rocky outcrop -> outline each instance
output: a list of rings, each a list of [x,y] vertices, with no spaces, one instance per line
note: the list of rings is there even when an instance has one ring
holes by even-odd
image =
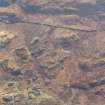
[[[6,31],[1,31],[0,34],[0,48],[3,48],[7,46],[5,45],[8,45],[12,40],[13,39],[17,36],[14,34],[14,33]]]
[[[105,105],[105,37],[104,33],[105,29],[104,13],[105,11],[104,4],[105,4],[104,0],[49,0],[0,0],[0,105]]]

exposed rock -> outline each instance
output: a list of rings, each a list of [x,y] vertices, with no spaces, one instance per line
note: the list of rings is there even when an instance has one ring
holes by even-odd
[[[24,60],[28,59],[29,55],[27,49],[25,48],[17,48],[15,51],[16,55],[22,59],[26,59]]]
[[[105,105],[105,22],[105,18],[104,14],[105,10],[105,0],[0,0],[0,105]]]
[[[35,88],[30,89],[29,87],[28,91],[28,95],[29,99],[31,99],[36,96],[40,96],[41,94],[39,89],[34,87]]]
[[[11,75],[17,77],[23,75],[22,70],[21,68],[16,68],[12,70],[11,71]]]
[[[92,80],[94,81],[88,82],[86,81],[74,84],[71,84],[71,87],[77,89],[88,91],[93,89],[97,87],[105,85],[105,79],[104,78],[97,80]]]
[[[11,42],[13,38],[15,38],[16,35],[14,33],[7,31],[1,31],[0,34],[0,48],[3,48],[7,46],[5,45],[7,45]]]
[[[85,62],[80,62],[79,65],[80,70],[90,72],[100,70],[98,69],[103,68],[104,70],[105,66],[105,62],[104,59],[100,59],[92,62],[86,61],[88,62],[83,61]]]
[[[21,65],[30,63],[30,53],[27,48],[21,47],[23,48],[16,48],[15,51],[15,59],[18,65]]]
[[[3,70],[5,72],[9,70],[8,63],[8,59],[4,59],[6,60],[0,61],[0,70]]]
[[[31,42],[32,46],[34,44],[37,44],[39,40],[39,37],[34,37]]]
[[[80,70],[84,71],[88,71],[86,72],[91,71],[92,68],[91,67],[88,63],[84,62],[80,62],[79,65]]]
[[[6,96],[2,98],[4,102],[9,102],[13,100],[12,97],[13,96]]]
[[[42,39],[36,36],[36,37],[33,38],[30,43],[31,43],[30,52],[31,50],[31,55],[35,57],[36,58],[42,55],[43,53],[44,55],[44,53],[47,49],[45,43],[44,44],[45,40],[42,42]]]
[[[79,44],[79,40],[80,41],[78,36],[74,35],[73,36],[65,38],[57,39],[57,43],[56,41],[55,46],[58,48],[69,49],[74,47],[74,46]]]
[[[33,48],[31,51],[32,56],[37,57],[43,54],[45,50],[45,48],[41,47],[36,47],[38,48]]]

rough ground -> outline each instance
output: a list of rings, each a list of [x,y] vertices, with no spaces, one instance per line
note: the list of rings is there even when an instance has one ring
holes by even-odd
[[[105,105],[105,1],[103,0],[0,0],[0,105]]]

